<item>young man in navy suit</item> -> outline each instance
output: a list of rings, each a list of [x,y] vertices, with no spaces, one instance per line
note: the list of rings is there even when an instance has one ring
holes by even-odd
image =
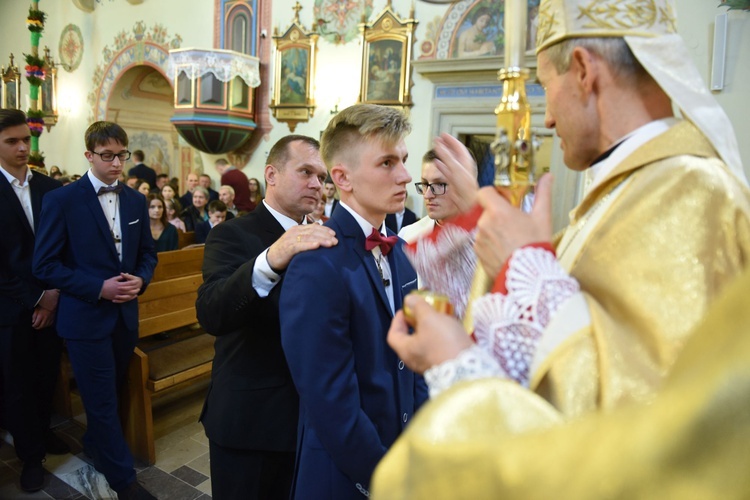
[[[109,122],[96,122],[87,129],[85,136],[86,149],[85,156],[92,167],[79,181],[49,193],[44,200],[34,256],[34,275],[60,290],[57,327],[58,333],[64,339],[87,416],[87,431],[83,439],[85,450],[120,498],[154,498],[136,480],[133,457],[125,442],[118,413],[118,391],[125,379],[128,365],[138,338],[138,305],[136,297],[144,291],[152,276],[157,260],[144,196],[118,182],[124,164],[130,157],[127,134],[119,125]]]
[[[24,112],[14,109],[0,110],[0,181],[0,251],[0,378],[3,382],[0,393],[4,393],[4,404],[0,402],[5,418],[5,426],[13,436],[16,455],[24,463],[19,483],[24,491],[37,491],[44,486],[44,470],[42,464],[46,452],[65,453],[70,451],[66,444],[56,437],[49,428],[55,384],[58,376],[62,342],[55,332],[54,322],[59,292],[32,276],[32,256],[43,196],[62,185],[57,181],[37,173],[32,173],[27,164],[30,150],[30,131]]]
[[[280,299],[282,344],[291,374],[300,396],[300,417],[293,496],[297,499],[335,499],[360,498],[368,493],[370,477],[377,463],[396,439],[428,394],[423,379],[408,370],[386,342],[386,334],[395,311],[401,308],[404,295],[416,288],[416,274],[402,251],[403,242],[384,226],[385,214],[401,211],[406,198],[406,185],[412,180],[404,165],[408,155],[404,139],[411,128],[403,113],[383,106],[359,104],[346,109],[331,120],[322,136],[321,154],[340,193],[341,203],[325,226],[335,230],[338,245],[295,255],[286,273]]]

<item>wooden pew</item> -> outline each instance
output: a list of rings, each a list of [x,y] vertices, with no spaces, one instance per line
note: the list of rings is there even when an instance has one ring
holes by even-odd
[[[198,288],[202,283],[203,246],[194,248],[159,253],[159,261],[152,280],[145,293],[139,297],[139,343],[130,362],[127,383],[123,394],[122,415],[125,437],[135,457],[150,464],[155,463],[155,452],[152,407],[152,399],[172,390],[209,377],[212,367],[214,337],[204,332],[197,323],[195,305]]]

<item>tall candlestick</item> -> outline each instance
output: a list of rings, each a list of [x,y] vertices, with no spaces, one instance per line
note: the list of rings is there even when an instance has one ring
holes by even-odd
[[[527,11],[527,5],[526,0],[506,0],[505,5],[504,23],[505,43],[504,51],[506,68],[521,68],[526,47]]]

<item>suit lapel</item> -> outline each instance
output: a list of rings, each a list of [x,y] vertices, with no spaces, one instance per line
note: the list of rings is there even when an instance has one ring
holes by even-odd
[[[364,268],[372,286],[380,298],[383,305],[389,316],[393,315],[389,301],[373,256],[371,252],[365,249],[365,237],[360,226],[347,210],[342,208],[333,212],[332,218],[339,226],[342,234],[353,251],[363,263]],[[395,290],[397,282],[395,276],[396,275],[392,275],[393,288]]]
[[[114,257],[119,260],[111,230],[95,191],[87,175],[85,173],[77,183],[80,190],[81,199],[90,211],[97,227],[103,236],[107,246]],[[122,225],[122,210],[120,214],[121,223]]]
[[[19,218],[22,225],[33,236],[33,232],[22,206],[13,188],[5,176],[0,174],[0,192],[4,198],[6,198],[8,206],[10,207],[15,216]],[[34,216],[35,221],[39,219],[36,212]]]

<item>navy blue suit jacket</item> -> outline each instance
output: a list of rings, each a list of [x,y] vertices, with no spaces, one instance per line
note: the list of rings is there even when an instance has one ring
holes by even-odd
[[[35,234],[11,185],[4,176],[0,174],[0,211],[3,215],[0,219],[0,293],[0,326],[18,325],[22,321],[30,327],[29,317],[47,286],[32,275],[32,258],[34,251]],[[49,192],[62,186],[59,182],[41,174],[35,173],[29,182],[33,217],[35,229],[38,228],[43,197]]]
[[[365,237],[360,226],[347,210],[338,207],[326,225],[336,231],[337,246],[300,253],[295,256],[285,274],[280,300],[282,344],[294,382],[300,395],[300,416],[294,488],[294,498],[360,498],[369,485],[370,477],[376,465],[401,432],[421,403],[427,399],[427,389],[423,379],[409,370],[385,341],[393,315],[372,253],[364,249]],[[416,274],[403,252],[401,240],[388,256],[391,271],[395,307],[400,310],[404,295],[417,287]]]
[[[80,180],[49,193],[44,198],[36,242],[33,269],[36,276],[61,292],[57,316],[57,330],[60,337],[74,339],[100,339],[112,333],[119,314],[129,330],[136,331],[138,326],[138,305],[136,299],[119,305],[99,297],[104,281],[123,272],[141,277],[144,283],[141,294],[151,279],[157,260],[144,196],[126,186],[118,196],[122,241],[122,263],[119,259],[110,228],[88,175],[84,175]]]

